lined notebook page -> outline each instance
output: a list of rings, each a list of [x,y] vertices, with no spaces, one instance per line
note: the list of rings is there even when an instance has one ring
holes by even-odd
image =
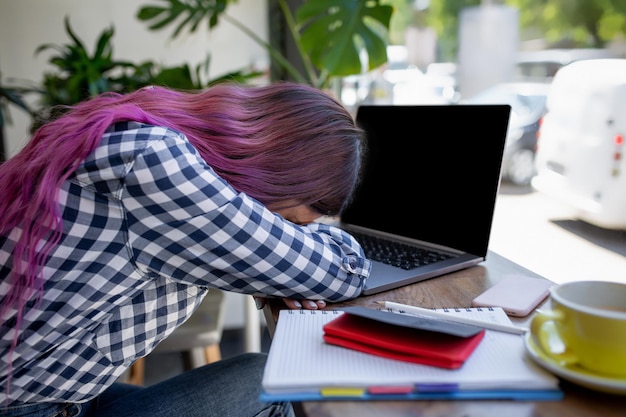
[[[281,310],[271,345],[262,383],[265,391],[269,393],[292,392],[314,392],[324,387],[364,387],[394,385],[414,385],[457,384],[459,389],[536,389],[553,388],[557,386],[557,380],[551,375],[536,366],[525,356],[522,336],[508,333],[487,330],[484,339],[461,368],[453,370],[393,360],[328,344],[323,341],[323,325],[344,312],[339,311]],[[497,322],[510,323],[508,316],[498,308],[449,309],[450,314],[465,314]]]
[[[510,318],[502,308],[488,307],[470,307],[472,308],[464,307],[456,307],[454,308],[447,308],[433,309],[434,311],[448,313],[452,315],[458,315],[494,323],[512,325]],[[405,313],[398,309],[383,309],[386,311],[397,313]]]

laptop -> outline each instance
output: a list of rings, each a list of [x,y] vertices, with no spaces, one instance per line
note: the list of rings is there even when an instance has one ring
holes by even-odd
[[[373,265],[372,272],[363,291],[363,295],[371,295],[473,266],[486,259],[496,199],[500,182],[501,166],[510,112],[510,105],[459,105],[363,105],[358,108],[356,119],[358,125],[366,132],[367,148],[362,175],[353,199],[341,216],[339,225],[360,241]]]

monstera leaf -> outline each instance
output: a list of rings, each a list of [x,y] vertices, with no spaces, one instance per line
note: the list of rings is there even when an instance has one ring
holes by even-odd
[[[301,32],[301,42],[303,50],[307,52],[315,66],[326,71],[333,76],[344,76],[361,73],[362,69],[362,64],[359,51],[364,47],[368,57],[368,69],[373,69],[387,62],[386,43],[379,33],[383,29],[388,28],[393,10],[391,6],[381,4],[377,1],[347,0],[311,0],[302,5],[297,11],[296,16],[298,24],[303,28]]]
[[[141,7],[137,15],[138,20],[151,22],[148,27],[152,30],[160,30],[178,21],[172,37],[178,36],[182,30],[188,27],[190,32],[195,32],[203,20],[207,19],[209,30],[218,24],[220,15],[225,11],[228,3],[236,2],[233,0],[160,0],[165,5],[152,5]]]

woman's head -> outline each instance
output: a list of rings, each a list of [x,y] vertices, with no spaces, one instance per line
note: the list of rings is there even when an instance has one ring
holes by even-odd
[[[275,211],[291,203],[309,206],[321,214],[338,215],[348,202],[358,179],[363,150],[362,131],[357,128],[351,115],[341,104],[320,90],[306,85],[282,82],[259,87],[249,87],[232,84],[221,84],[198,93],[189,94],[156,88],[144,90],[128,97],[131,102],[136,102],[146,112],[160,118],[162,123],[183,132],[199,151],[205,161],[235,188],[259,200]]]
[[[244,107],[249,116],[245,121],[251,128],[251,154],[249,160],[240,161],[241,172],[249,176],[250,184],[244,184],[245,178],[228,179],[233,186],[242,190],[247,187],[246,191],[271,207],[282,201],[287,195],[290,200],[309,206],[322,214],[336,215],[340,213],[347,203],[357,183],[363,152],[362,132],[357,128],[351,115],[336,101],[318,89],[298,84],[282,84],[278,83],[256,90],[250,90],[252,100],[245,101]]]

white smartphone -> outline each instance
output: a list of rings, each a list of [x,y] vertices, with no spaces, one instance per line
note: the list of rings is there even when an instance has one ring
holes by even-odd
[[[549,294],[550,288],[555,284],[549,280],[522,275],[512,275],[504,278],[493,286],[489,288],[478,296],[472,301],[472,305],[476,307],[501,307],[509,315],[519,317],[523,317],[529,315]]]

